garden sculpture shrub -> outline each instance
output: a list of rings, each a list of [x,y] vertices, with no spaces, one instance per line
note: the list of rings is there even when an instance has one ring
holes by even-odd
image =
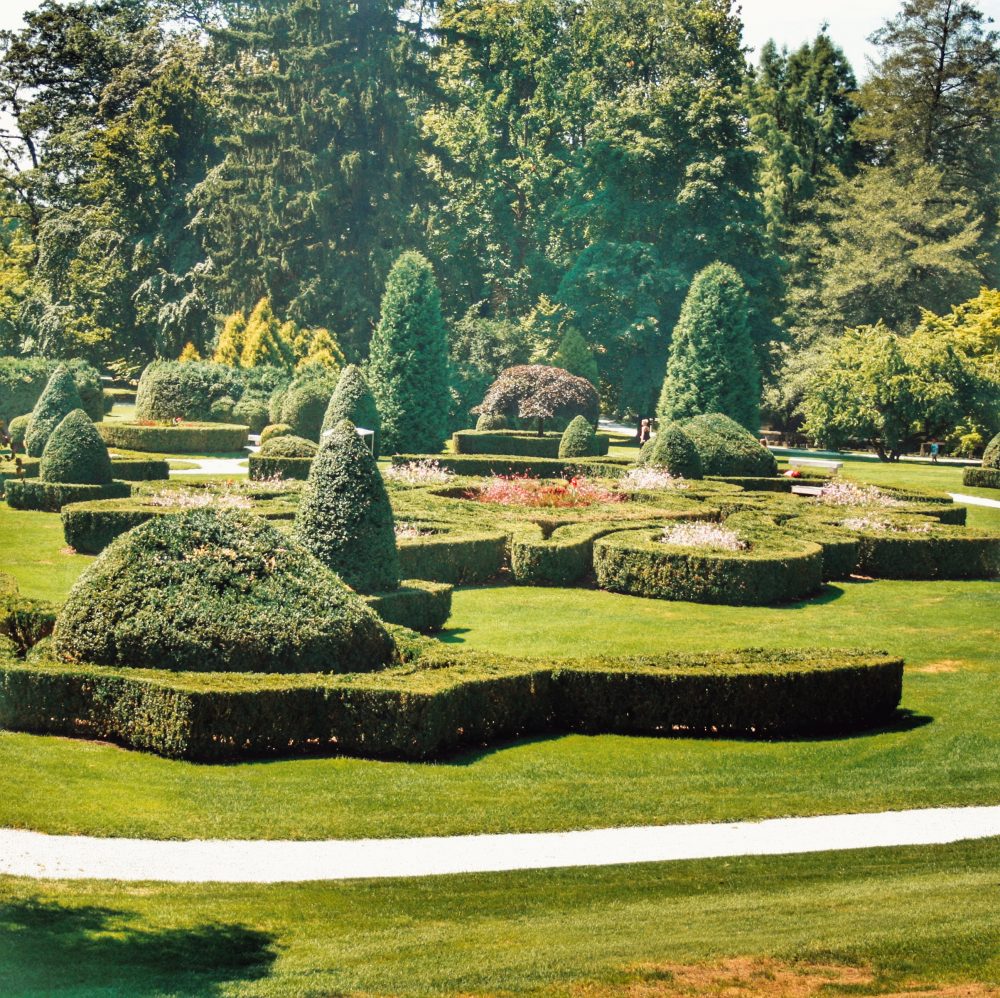
[[[73,410],[83,408],[83,404],[75,382],[69,369],[65,364],[61,364],[53,373],[32,411],[30,424],[25,439],[25,444],[28,455],[34,457],[40,457],[50,436],[58,424]]]
[[[41,457],[40,478],[44,482],[101,485],[110,484],[113,476],[112,466],[107,447],[90,419],[82,409],[75,409],[62,420],[49,437]]]
[[[575,416],[565,430],[560,441],[558,452],[558,458],[572,458],[597,456],[599,452],[598,440],[592,424],[584,416]]]
[[[97,370],[84,360],[77,359],[61,362],[35,357],[0,357],[0,418],[9,422],[17,416],[29,413],[35,405],[55,370],[62,363],[68,368],[73,377],[85,411],[95,422],[101,420],[105,411],[103,386]]]
[[[292,435],[281,435],[270,438],[262,444],[258,453],[262,456],[269,457],[312,457],[317,453],[318,445],[312,441],[304,438]]]
[[[372,430],[374,434],[372,445],[373,455],[377,460],[381,453],[381,420],[376,403],[368,384],[359,367],[353,364],[345,367],[341,373],[322,422],[321,433],[329,431],[346,419],[357,427]]]
[[[1000,470],[1000,433],[997,433],[987,445],[984,451],[982,462],[983,469]]]
[[[310,368],[303,374],[298,375],[285,391],[279,393],[272,401],[270,414],[273,422],[287,424],[294,435],[319,442],[324,417],[336,385],[336,375],[328,371]]]
[[[264,427],[260,434],[260,441],[261,447],[267,440],[284,435],[293,435],[292,429],[288,424],[276,423],[271,423]]]
[[[250,397],[242,399],[232,407],[232,419],[248,426],[250,433],[260,434],[267,425],[269,420],[269,407],[263,399]]]
[[[510,422],[507,417],[501,414],[488,413],[484,413],[478,416],[475,429],[480,432],[486,432],[504,430],[510,428]]]
[[[8,424],[8,434],[12,444],[19,448],[23,448],[24,443],[27,432],[30,426],[31,416],[30,412],[26,414],[14,417]]]
[[[345,420],[324,436],[313,462],[295,521],[294,536],[323,563],[359,592],[373,593],[397,589],[400,577],[392,511],[384,483],[376,462],[350,422]]]
[[[598,393],[591,383],[562,369],[543,365],[520,365],[504,370],[488,389],[482,403],[472,411],[476,413],[501,415],[535,422],[539,433],[543,433],[545,420],[568,419],[581,415],[594,425],[598,423],[600,404]]]
[[[382,668],[394,657],[394,643],[374,612],[314,557],[266,522],[243,510],[219,511],[198,508],[176,516],[156,517],[115,539],[75,583],[57,620],[53,641],[56,656],[66,662],[137,668],[223,672],[361,672]]]
[[[681,424],[684,431],[697,447],[704,475],[739,477],[772,476],[777,474],[777,462],[768,449],[760,444],[757,438],[732,419],[722,413],[708,413],[685,421]]]
[[[695,443],[678,423],[669,423],[661,428],[654,437],[643,446],[638,459],[639,464],[666,469],[670,475],[695,480],[703,478],[702,461]]]

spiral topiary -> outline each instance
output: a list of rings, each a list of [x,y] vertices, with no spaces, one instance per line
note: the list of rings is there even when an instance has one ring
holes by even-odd
[[[392,511],[382,477],[374,459],[350,422],[345,419],[324,436],[312,465],[294,524],[294,536],[323,563],[336,572],[354,589],[363,593],[390,591],[399,586],[399,568]]]
[[[659,431],[642,449],[638,460],[640,464],[665,468],[671,475],[688,479],[701,479],[703,475],[703,468],[697,447],[691,438],[678,423],[670,423]]]
[[[561,437],[558,453],[559,458],[571,458],[597,456],[598,452],[598,441],[592,424],[581,414],[572,419]]]
[[[62,420],[49,437],[41,457],[39,472],[42,481],[58,483],[103,485],[112,482],[113,470],[107,447],[94,425],[83,409],[75,409]]]
[[[32,411],[30,425],[25,437],[25,446],[29,456],[40,457],[51,434],[63,419],[74,410],[83,408],[83,403],[71,372],[66,364],[60,364],[53,373]]]

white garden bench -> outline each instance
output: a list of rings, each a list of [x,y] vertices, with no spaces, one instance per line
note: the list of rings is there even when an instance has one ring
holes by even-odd
[[[795,457],[791,457],[788,462],[791,467],[813,467],[820,468],[836,472],[843,467],[843,462],[830,460],[806,458]]]

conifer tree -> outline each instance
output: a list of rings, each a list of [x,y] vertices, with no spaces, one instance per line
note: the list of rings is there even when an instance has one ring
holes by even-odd
[[[673,338],[657,415],[662,425],[708,413],[723,413],[754,433],[759,427],[760,380],[749,331],[749,300],[743,281],[732,267],[714,262],[696,275],[687,294]]]
[[[322,424],[321,435],[334,428],[340,421],[347,419],[356,426],[374,431],[373,454],[377,459],[381,452],[381,421],[375,401],[368,384],[359,367],[349,364],[342,372],[330,401]]]
[[[552,359],[552,365],[590,381],[599,391],[600,387],[598,364],[590,348],[578,330],[573,326],[569,326],[564,334]]]
[[[390,272],[382,301],[381,318],[372,340],[368,369],[369,381],[382,421],[382,444],[385,453],[437,453],[446,439],[449,398],[447,375],[448,355],[446,330],[441,314],[439,293],[431,264],[419,253],[410,251],[401,255]]]
[[[200,354],[193,342],[189,341],[186,344],[179,357],[179,362],[184,363],[196,362],[201,360]]]
[[[310,367],[322,367],[335,371],[342,369],[347,361],[344,354],[333,335],[326,329],[322,327],[298,332],[296,352],[297,361],[295,370],[301,370]]]
[[[243,346],[240,357],[240,366],[250,368],[265,364],[277,367],[289,369],[294,366],[294,353],[291,343],[284,338],[282,325],[274,313],[269,298],[265,297],[258,302],[247,319],[243,337]]]
[[[108,484],[112,481],[113,469],[107,447],[93,423],[82,409],[74,409],[56,426],[45,445],[40,462],[40,478],[46,482],[81,484]]]
[[[49,437],[62,420],[74,410],[83,408],[83,404],[73,376],[66,364],[60,364],[53,373],[32,410],[30,425],[25,438],[25,444],[28,455],[34,457],[41,457]]]
[[[231,366],[239,366],[244,344],[246,325],[246,315],[241,311],[236,311],[225,318],[212,359],[216,363],[225,364]]]

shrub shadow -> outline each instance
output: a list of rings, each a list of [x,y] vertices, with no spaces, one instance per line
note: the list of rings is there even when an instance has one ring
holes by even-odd
[[[0,993],[23,996],[62,993],[128,994],[132,998],[149,998],[165,994],[217,995],[234,983],[254,981],[266,976],[276,957],[273,936],[238,924],[206,924],[185,928],[146,928],[136,924],[141,915],[99,906],[66,906],[52,901],[33,898],[5,901],[0,897]]]

